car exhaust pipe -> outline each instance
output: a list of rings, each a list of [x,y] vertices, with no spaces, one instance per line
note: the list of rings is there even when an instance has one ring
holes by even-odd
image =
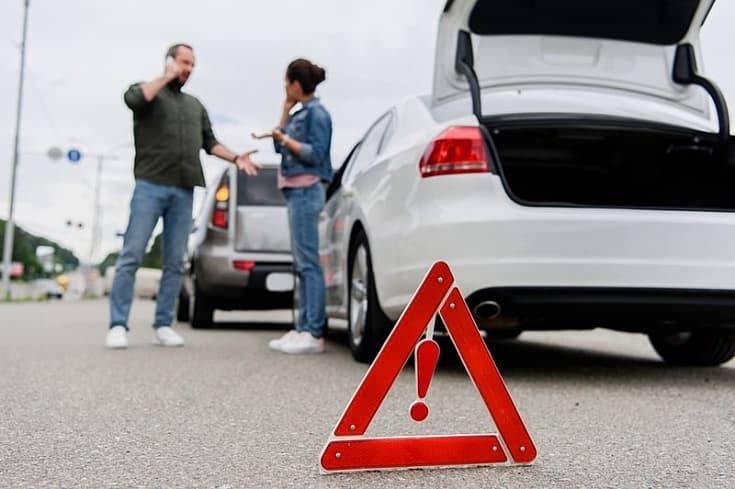
[[[477,304],[472,310],[474,316],[479,319],[486,320],[490,320],[496,318],[500,316],[502,312],[502,308],[497,302],[493,301],[484,301]]]

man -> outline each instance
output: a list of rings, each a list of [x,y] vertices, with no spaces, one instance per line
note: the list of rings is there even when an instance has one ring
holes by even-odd
[[[195,57],[192,47],[186,44],[177,44],[168,49],[166,67],[163,75],[149,82],[134,84],[124,94],[124,102],[132,110],[136,156],[134,170],[136,184],[130,206],[130,214],[122,251],[117,262],[116,273],[110,294],[110,327],[106,339],[106,347],[116,349],[127,347],[128,318],[132,301],[135,275],[158,219],[163,217],[163,270],[157,298],[154,326],[156,343],[165,346],[182,346],[185,340],[171,328],[183,270],[183,257],[191,227],[193,187],[205,185],[199,154],[201,150],[235,164],[249,175],[256,175],[260,167],[250,159],[251,152],[238,156],[215,139],[207,112],[198,99],[181,91],[195,67]]]

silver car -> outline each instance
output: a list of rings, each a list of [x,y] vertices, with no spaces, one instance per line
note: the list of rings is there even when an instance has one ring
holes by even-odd
[[[281,191],[277,189],[277,166],[267,165],[254,177],[249,177],[234,167],[228,167],[215,177],[214,184],[209,187],[201,211],[194,224],[189,242],[187,259],[188,272],[185,276],[179,301],[178,316],[179,321],[189,321],[194,328],[207,328],[213,325],[214,310],[244,310],[287,309],[292,307],[294,285],[290,237],[286,203]]]

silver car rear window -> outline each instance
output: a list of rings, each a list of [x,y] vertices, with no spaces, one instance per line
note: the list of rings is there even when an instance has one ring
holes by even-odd
[[[238,172],[237,196],[237,206],[285,206],[285,199],[281,192],[277,187],[277,169],[266,168],[261,170],[256,177],[249,177],[243,172]]]

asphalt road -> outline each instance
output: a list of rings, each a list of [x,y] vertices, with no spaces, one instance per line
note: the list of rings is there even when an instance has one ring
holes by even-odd
[[[412,488],[445,487],[582,488],[601,487],[730,488],[735,487],[735,364],[715,369],[670,368],[660,363],[644,337],[603,331],[524,334],[520,340],[498,344],[493,349],[507,383],[538,447],[539,457],[534,466],[319,475],[316,461],[330,432],[367,367],[353,362],[340,335],[331,336],[325,356],[289,357],[268,351],[266,342],[288,327],[289,313],[221,315],[227,322],[212,331],[195,331],[180,325],[188,344],[182,349],[165,349],[151,345],[152,302],[138,302],[134,307],[130,350],[109,352],[102,347],[107,313],[104,301],[31,304],[0,304],[0,487],[391,487]],[[430,419],[420,427],[410,421],[406,412],[415,395],[413,370],[404,372],[368,432],[374,435],[494,431],[461,365],[451,359],[442,362],[429,391]]]

